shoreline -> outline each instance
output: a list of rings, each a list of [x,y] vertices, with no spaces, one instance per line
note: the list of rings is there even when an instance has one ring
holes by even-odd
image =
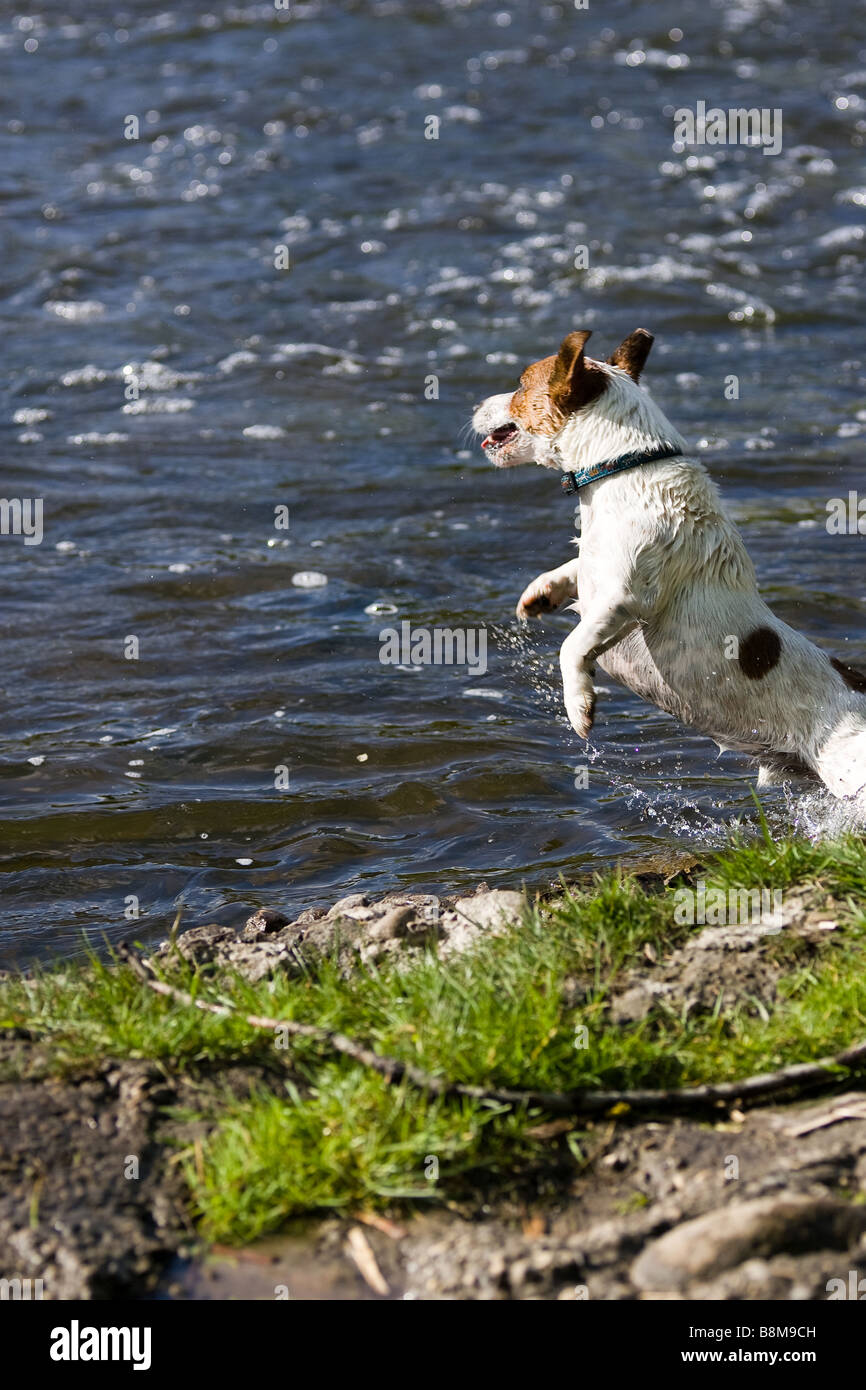
[[[0,1279],[41,1281],[46,1298],[742,1298],[827,1298],[827,1282],[866,1261],[866,1100],[853,1071],[833,1073],[815,1090],[673,1115],[610,1104],[602,1114],[570,1114],[427,1094],[407,1076],[393,1082],[322,1046],[323,1030],[336,1030],[384,1057],[456,1083],[558,1092],[728,1082],[836,1052],[866,1035],[866,983],[860,984],[866,941],[866,845],[851,835],[833,845],[741,843],[720,855],[613,876],[532,904],[518,891],[485,888],[461,897],[397,893],[373,901],[357,893],[288,921],[276,909],[259,909],[238,930],[216,925],[192,926],[145,955],[176,998],[154,994],[123,961],[71,964],[0,979],[0,1164],[8,1178],[0,1202]],[[780,921],[678,921],[684,893],[733,904],[737,889],[773,890]],[[247,1014],[304,1025],[311,1036],[282,1039],[244,1022]],[[225,1012],[204,1014],[195,999]]]

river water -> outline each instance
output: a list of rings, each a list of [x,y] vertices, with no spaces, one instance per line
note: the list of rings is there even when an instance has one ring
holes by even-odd
[[[353,891],[549,882],[669,846],[712,848],[735,819],[756,820],[747,767],[618,688],[602,692],[589,756],[560,713],[556,651],[572,620],[559,614],[520,634],[511,615],[525,582],[569,556],[573,509],[546,471],[494,472],[464,430],[473,404],[580,327],[603,356],[637,325],[657,335],[646,382],[721,483],[774,610],[846,660],[866,662],[866,538],[827,532],[827,501],[863,487],[866,360],[862,327],[862,273],[866,242],[866,18],[861,7],[762,0],[550,3],[528,0],[344,0],[280,5],[52,0],[28,13],[0,2],[4,497],[43,502],[42,544],[0,535],[3,652],[0,840],[2,964],[80,953],[84,937],[161,936],[179,903],[189,922],[238,919],[261,902],[292,910]],[[745,144],[674,148],[674,110],[697,104],[780,109],[785,134],[777,156]],[[383,664],[379,631],[402,623],[486,631],[486,667]],[[818,829],[830,814],[822,799],[778,791],[764,797],[774,826]],[[292,582],[309,571],[328,578],[314,588]]]

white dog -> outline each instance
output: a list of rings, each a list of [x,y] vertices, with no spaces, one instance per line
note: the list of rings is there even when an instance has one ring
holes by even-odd
[[[639,328],[603,363],[584,356],[589,331],[569,333],[557,353],[526,368],[516,391],[487,398],[472,416],[487,457],[500,467],[532,462],[563,472],[563,488],[579,493],[581,520],[580,557],[541,575],[524,591],[516,610],[521,619],[557,607],[569,598],[582,619],[560,648],[565,707],[572,726],[585,739],[592,728],[596,700],[593,679],[596,662],[613,678],[719,744],[755,756],[760,763],[759,786],[792,775],[819,778],[836,796],[851,796],[866,788],[866,676],[831,658],[775,616],[759,596],[754,569],[737,529],[725,513],[716,485],[638,381],[654,338]]]

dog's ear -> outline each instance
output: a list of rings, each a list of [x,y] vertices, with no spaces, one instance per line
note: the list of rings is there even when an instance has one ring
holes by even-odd
[[[616,366],[626,371],[634,380],[638,381],[655,338],[646,330],[639,328],[629,335],[607,359],[608,364]]]
[[[553,405],[566,416],[585,402],[586,394],[584,378],[587,369],[584,359],[584,347],[591,335],[591,331],[576,331],[569,334],[561,344],[548,385],[548,394]]]

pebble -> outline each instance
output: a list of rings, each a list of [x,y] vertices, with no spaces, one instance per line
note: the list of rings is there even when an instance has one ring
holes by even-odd
[[[841,1201],[798,1196],[776,1196],[729,1204],[677,1226],[646,1246],[631,1268],[631,1280],[640,1290],[660,1292],[683,1291],[693,1280],[705,1280],[734,1267],[753,1256],[767,1258],[779,1252],[795,1250],[845,1250],[866,1227],[866,1210]]]

